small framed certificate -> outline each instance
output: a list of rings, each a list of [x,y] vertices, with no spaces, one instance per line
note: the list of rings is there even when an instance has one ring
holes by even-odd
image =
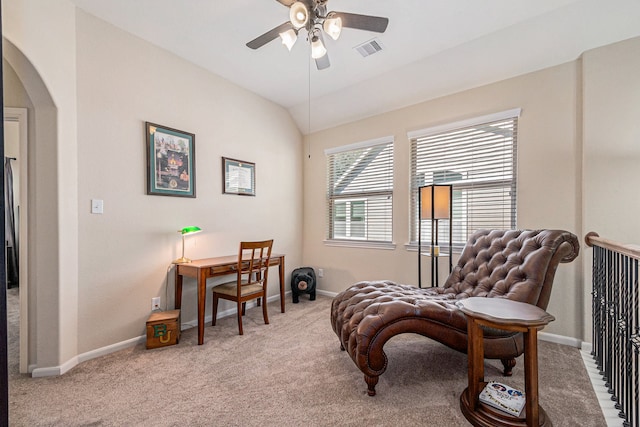
[[[223,194],[229,194],[255,196],[255,163],[248,162],[224,157],[222,158],[223,168]]]

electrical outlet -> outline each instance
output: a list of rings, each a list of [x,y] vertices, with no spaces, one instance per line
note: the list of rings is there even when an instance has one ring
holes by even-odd
[[[152,299],[152,311],[156,310],[160,310],[161,298],[162,297],[155,297],[153,298]]]
[[[319,270],[318,268],[318,274],[319,278],[323,278],[324,276],[324,271],[321,267]]]

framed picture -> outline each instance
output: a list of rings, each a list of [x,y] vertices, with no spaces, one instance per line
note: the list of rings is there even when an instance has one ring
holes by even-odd
[[[228,194],[255,196],[255,163],[248,162],[222,157],[223,183],[223,193]]]
[[[195,181],[195,135],[190,133],[152,123],[146,121],[147,175],[147,195],[158,195],[196,198]]]

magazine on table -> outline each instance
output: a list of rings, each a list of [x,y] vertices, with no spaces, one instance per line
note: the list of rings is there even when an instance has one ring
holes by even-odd
[[[509,414],[515,416],[519,416],[525,404],[525,393],[509,386],[495,381],[489,381],[479,395],[479,400],[484,403]]]

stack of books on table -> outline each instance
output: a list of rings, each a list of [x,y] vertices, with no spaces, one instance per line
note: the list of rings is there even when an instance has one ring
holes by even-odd
[[[509,386],[495,381],[489,381],[479,395],[479,400],[484,403],[516,417],[520,415],[525,404],[525,393]]]

